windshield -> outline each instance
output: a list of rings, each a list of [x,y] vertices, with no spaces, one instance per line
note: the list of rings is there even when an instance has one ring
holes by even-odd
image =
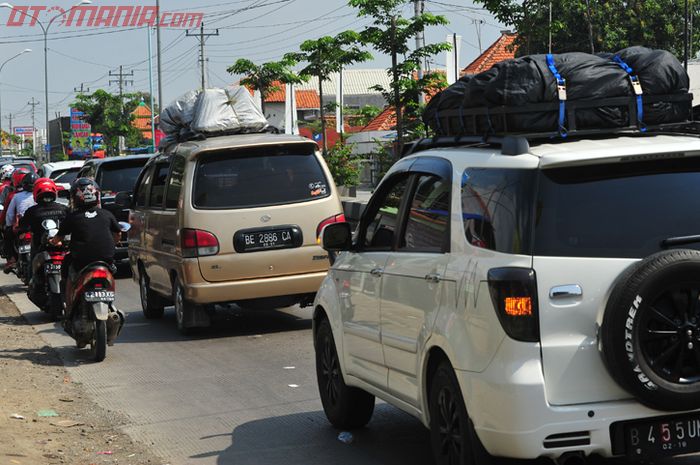
[[[662,249],[661,242],[667,238],[700,234],[700,158],[692,157],[629,163],[543,170],[540,177],[535,234],[535,255],[554,256],[629,258],[643,258]],[[683,246],[697,248],[698,243]]]
[[[311,201],[329,196],[332,191],[311,145],[297,145],[264,147],[213,153],[202,156],[196,170],[193,194],[193,201],[196,208],[211,209],[228,209],[245,208]]]
[[[77,168],[70,170],[64,170],[56,172],[56,171],[52,172],[50,177],[57,183],[72,184],[76,178],[80,170],[81,169]]]
[[[111,195],[120,192],[133,192],[137,178],[148,159],[139,159],[135,160],[128,160],[112,163],[104,163],[98,170],[98,174],[96,180],[102,191],[103,195]]]

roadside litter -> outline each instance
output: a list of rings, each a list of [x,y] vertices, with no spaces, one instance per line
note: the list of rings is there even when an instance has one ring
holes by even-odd
[[[25,418],[25,417],[19,414],[14,414],[10,415],[10,418],[20,420],[24,420]]]
[[[343,443],[346,444],[350,444],[354,441],[354,437],[352,433],[350,432],[341,432],[338,436],[338,440]]]
[[[46,410],[41,410],[37,412],[37,416],[42,417],[58,417],[59,415],[55,410],[51,409],[44,409]]]

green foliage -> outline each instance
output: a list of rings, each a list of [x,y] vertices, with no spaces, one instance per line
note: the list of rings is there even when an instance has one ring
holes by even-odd
[[[139,146],[142,142],[141,133],[132,124],[134,117],[132,113],[140,103],[142,97],[137,94],[124,94],[122,99],[117,95],[110,94],[104,90],[100,89],[91,94],[79,94],[71,106],[85,113],[85,120],[91,124],[93,133],[102,133],[107,149],[107,154],[111,156],[119,155],[119,136],[125,137],[129,146]]]
[[[591,52],[591,43],[595,52],[613,52],[632,45],[642,45],[652,48],[669,50],[679,58],[683,58],[684,5],[682,1],[659,0],[552,0],[552,52],[557,53],[573,51]],[[517,45],[519,55],[546,53],[548,49],[548,24],[550,0],[476,0],[487,8],[501,22],[518,31]],[[697,51],[700,46],[700,32],[696,28],[692,35],[692,50]],[[691,14],[698,14],[698,4],[690,0]]]
[[[234,74],[244,75],[240,82],[243,85],[255,90],[260,91],[262,98],[263,114],[264,112],[264,103],[269,94],[280,89],[274,83],[279,82],[286,84],[298,84],[305,81],[305,79],[294,73],[291,68],[298,62],[285,56],[285,58],[276,62],[269,62],[258,65],[252,61],[247,59],[239,59],[232,65],[227,68],[227,73]]]
[[[375,118],[382,112],[382,109],[376,106],[370,105],[366,105],[358,109],[345,107],[343,110],[344,116],[348,119],[351,126],[365,126]]]
[[[392,56],[392,66],[387,70],[392,82],[391,88],[387,89],[377,85],[373,88],[381,93],[397,110],[397,136],[400,148],[405,136],[404,119],[414,120],[418,113],[418,97],[420,93],[425,93],[434,83],[436,79],[435,75],[416,80],[416,74],[424,60],[434,55],[452,49],[448,43],[429,44],[413,50],[409,45],[418,33],[424,31],[426,27],[444,25],[448,24],[448,20],[443,16],[424,13],[408,18],[401,16],[401,10],[409,2],[405,0],[349,0],[349,5],[358,8],[360,17],[369,17],[373,22],[360,33],[363,42],[370,45],[377,51]]]
[[[326,159],[327,164],[336,184],[338,185],[355,186],[359,184],[360,174],[360,166],[359,161],[363,157],[353,154],[354,144],[347,144],[340,142],[333,147],[329,149]]]

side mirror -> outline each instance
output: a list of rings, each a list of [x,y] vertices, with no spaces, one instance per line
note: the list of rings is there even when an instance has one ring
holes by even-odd
[[[321,236],[320,238],[322,246],[327,252],[336,252],[347,251],[352,248],[352,232],[350,224],[346,222],[342,222],[338,223],[333,223],[325,226],[321,232]]]
[[[116,194],[114,202],[117,206],[127,209],[130,209],[132,205],[132,201],[133,197],[131,193],[127,192],[120,192]]]
[[[129,223],[125,222],[119,222],[119,225],[122,232],[127,232],[131,229],[131,225]]]

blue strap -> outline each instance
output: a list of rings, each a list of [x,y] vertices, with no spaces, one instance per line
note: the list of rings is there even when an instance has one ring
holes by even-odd
[[[628,75],[632,84],[632,86],[636,96],[637,117],[639,128],[641,132],[646,132],[647,128],[643,121],[643,92],[641,84],[637,75],[635,75],[633,69],[627,64],[624,61],[619,55],[615,55],[612,60],[619,65]]]
[[[561,76],[556,67],[554,60],[554,56],[551,54],[547,54],[546,59],[547,65],[557,82],[559,105],[559,120],[558,118],[559,133],[563,138],[567,137],[567,131],[564,125],[566,116],[566,80]]]

